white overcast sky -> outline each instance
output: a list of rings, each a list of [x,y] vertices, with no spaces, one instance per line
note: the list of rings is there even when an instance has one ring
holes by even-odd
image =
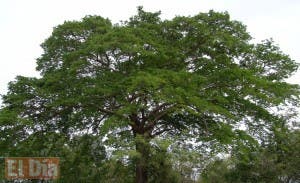
[[[51,34],[53,27],[63,23],[66,20],[79,20],[86,15],[100,15],[111,20],[116,23],[122,20],[126,20],[136,13],[136,7],[140,5],[147,11],[162,11],[162,18],[171,18],[177,15],[194,15],[200,12],[206,12],[211,9],[218,11],[228,11],[233,19],[241,21],[248,27],[248,32],[255,38],[255,42],[268,38],[273,38],[283,51],[291,56],[291,58],[300,63],[300,53],[299,49],[300,37],[300,0],[118,0],[33,0],[0,0],[0,94],[5,94],[7,91],[7,86],[8,82],[13,80],[17,75],[30,76],[39,76],[35,70],[36,64],[36,59],[41,55],[42,51],[39,45]],[[289,80],[290,82],[300,84],[300,71],[293,78]]]

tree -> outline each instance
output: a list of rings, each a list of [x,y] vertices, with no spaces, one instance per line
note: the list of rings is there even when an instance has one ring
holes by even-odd
[[[57,133],[70,140],[77,134],[88,134],[99,138],[114,150],[122,150],[125,158],[133,154],[137,183],[147,182],[149,175],[148,171],[153,137],[178,136],[186,140],[190,139],[196,143],[209,142],[231,143],[236,133],[236,126],[242,122],[250,127],[264,125],[260,130],[267,130],[277,116],[268,109],[274,107],[297,103],[299,98],[299,87],[283,81],[297,70],[297,64],[281,51],[273,42],[268,40],[258,44],[250,44],[251,38],[243,24],[237,21],[230,20],[229,14],[211,11],[190,17],[178,16],[171,20],[160,20],[160,12],[146,12],[139,6],[137,15],[120,24],[112,25],[110,21],[99,16],[88,16],[79,21],[68,21],[54,28],[52,35],[42,44],[44,52],[37,61],[37,69],[41,74],[40,78],[17,77],[16,81],[10,83],[8,92],[3,98],[4,105],[0,114],[1,134],[1,143],[7,150],[30,137],[32,133]]]
[[[267,182],[282,183],[299,182],[300,178],[299,175],[300,171],[299,167],[300,139],[299,130],[291,131],[286,129],[282,129],[275,132],[276,137],[272,138],[272,142],[266,145],[261,145],[254,149],[245,146],[243,150],[233,151],[230,157],[226,159],[218,159],[211,162],[202,173],[202,183],[217,182],[244,182],[255,183],[260,182],[262,183]]]

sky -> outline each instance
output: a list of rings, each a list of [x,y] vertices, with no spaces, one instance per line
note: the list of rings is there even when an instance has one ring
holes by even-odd
[[[163,19],[170,19],[177,15],[191,16],[201,12],[206,12],[212,9],[216,11],[228,11],[232,19],[240,21],[247,25],[248,31],[254,39],[253,42],[259,42],[264,39],[272,38],[279,46],[283,52],[291,56],[291,58],[300,63],[300,26],[299,22],[300,18],[300,0],[118,0],[24,0],[0,0],[0,94],[5,94],[7,91],[7,86],[8,82],[13,81],[17,75],[32,77],[38,77],[39,73],[35,71],[36,63],[36,59],[44,52],[39,46],[45,39],[51,35],[53,28],[67,20],[79,20],[87,15],[98,15],[110,19],[113,23],[117,23],[122,20],[126,20],[133,15],[135,15],[137,6],[143,6],[145,11],[157,11],[161,10]],[[300,69],[288,82],[300,84]]]

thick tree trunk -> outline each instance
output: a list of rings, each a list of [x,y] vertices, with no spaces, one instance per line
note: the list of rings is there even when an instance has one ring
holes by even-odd
[[[148,174],[147,169],[149,156],[150,150],[150,145],[148,139],[143,136],[140,136],[136,141],[136,149],[139,154],[140,154],[139,158],[137,158],[136,163],[136,183],[147,183],[148,178],[147,175]]]
[[[143,163],[138,161],[136,165],[136,183],[146,183],[147,181],[147,169],[144,164],[143,166]]]

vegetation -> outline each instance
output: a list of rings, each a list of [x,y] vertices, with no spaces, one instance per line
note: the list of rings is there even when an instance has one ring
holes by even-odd
[[[251,44],[251,37],[242,23],[230,19],[229,14],[211,11],[190,17],[178,16],[171,20],[160,20],[160,12],[146,12],[139,6],[138,13],[127,21],[114,25],[107,19],[97,16],[88,16],[79,21],[68,21],[54,28],[52,35],[42,44],[44,52],[37,61],[37,69],[42,75],[38,78],[32,78],[19,76],[9,84],[9,91],[3,98],[3,106],[0,112],[0,156],[54,156],[61,157],[61,182],[192,182],[199,178],[199,172],[205,172],[206,181],[215,180],[213,172],[220,168],[227,171],[216,175],[221,182],[225,182],[227,174],[241,176],[232,178],[244,182],[253,182],[251,177],[256,175],[256,168],[267,161],[266,166],[274,167],[277,177],[298,179],[293,171],[278,173],[282,168],[275,168],[282,165],[293,168],[294,164],[285,164],[285,158],[290,158],[289,152],[298,155],[299,149],[290,148],[294,142],[299,144],[299,138],[290,138],[286,145],[280,141],[297,132],[281,134],[278,124],[287,123],[290,119],[287,115],[278,113],[282,109],[295,108],[299,103],[299,86],[286,83],[284,80],[297,70],[298,65],[269,40],[256,44]],[[212,161],[213,156],[220,154],[234,153],[228,160]],[[271,138],[271,142],[264,146],[262,142]],[[252,152],[260,153],[251,160]],[[252,169],[254,173],[250,175],[247,169]],[[269,157],[269,152],[277,158]]]
[[[232,153],[229,159],[218,159],[210,163],[203,172],[201,182],[205,183],[218,182],[226,183],[227,182],[233,182],[240,183],[248,182],[252,183],[256,182],[263,183],[271,182],[278,183],[282,183],[299,182],[300,178],[299,155],[300,149],[300,130],[288,131],[278,133],[271,143],[266,145],[263,145],[255,149],[246,148]]]

